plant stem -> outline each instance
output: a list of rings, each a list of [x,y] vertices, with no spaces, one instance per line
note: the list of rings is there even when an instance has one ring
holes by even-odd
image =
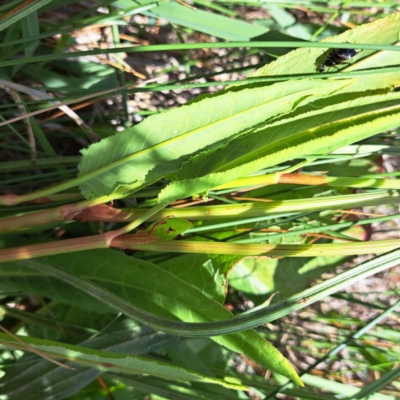
[[[362,242],[355,242],[320,244],[282,244],[278,245],[270,244],[247,244],[227,242],[195,241],[155,241],[147,240],[140,243],[136,240],[135,235],[121,235],[113,240],[111,246],[127,249],[149,251],[175,252],[182,253],[221,254],[248,256],[292,257],[309,257],[341,255],[348,255],[373,254],[387,252],[400,247],[400,239]]]
[[[376,192],[319,198],[311,198],[285,201],[245,202],[241,204],[207,205],[184,208],[167,208],[149,216],[148,221],[156,221],[170,216],[192,220],[213,219],[217,217],[224,218],[250,218],[306,211],[319,211],[328,209],[339,209],[386,204],[399,202],[400,194],[393,191]],[[111,197],[103,197],[95,200],[87,200],[76,204],[66,205],[51,209],[0,219],[0,233],[6,233],[41,225],[46,224],[72,220],[118,222],[128,222],[141,217],[148,209],[137,209],[133,208],[125,210],[116,209],[103,204],[111,200]],[[241,200],[246,201],[246,197]]]

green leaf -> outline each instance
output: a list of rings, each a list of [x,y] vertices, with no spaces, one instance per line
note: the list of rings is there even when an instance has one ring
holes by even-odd
[[[194,178],[216,170],[226,170],[228,162],[230,165],[252,161],[258,157],[269,153],[269,148],[280,142],[289,144],[293,137],[301,134],[306,136],[308,132],[314,132],[319,129],[328,130],[325,141],[330,140],[329,129],[336,132],[342,125],[351,124],[362,123],[365,118],[372,118],[376,111],[388,109],[399,104],[400,93],[389,93],[384,95],[369,96],[361,97],[347,101],[348,95],[335,95],[333,104],[323,107],[317,107],[316,103],[311,103],[312,111],[304,110],[300,108],[272,123],[268,123],[245,136],[237,138],[222,148],[202,153],[183,164],[177,176],[180,180]],[[301,148],[306,154],[311,152]],[[354,119],[359,116],[361,120]]]
[[[230,18],[198,9],[193,9],[175,2],[171,3],[163,2],[158,7],[151,9],[151,13],[159,17],[164,18],[170,22],[196,30],[214,36],[230,41],[244,41],[263,34],[268,30],[261,26]]]
[[[262,142],[255,145],[255,137],[261,138],[255,134],[251,137],[252,141],[248,142],[246,137],[235,140],[220,150],[203,153],[183,165],[179,176],[193,176],[198,178],[177,181],[172,183],[162,190],[159,196],[159,203],[171,202],[177,199],[204,192],[212,188],[253,173],[262,168],[273,166],[294,158],[303,157],[314,154],[327,154],[339,148],[364,139],[381,132],[396,128],[400,114],[399,107],[383,104],[382,109],[375,112],[368,112],[314,128],[292,135],[288,134],[276,141],[274,135],[267,135]]]
[[[128,191],[135,185],[139,186],[144,182],[149,183],[176,172],[185,160],[202,150],[214,148],[223,145],[229,140],[254,128],[258,125],[277,116],[288,113],[311,101],[331,94],[351,83],[351,80],[338,82],[328,81],[303,80],[295,83],[286,82],[266,87],[258,87],[249,89],[229,90],[165,113],[149,117],[138,125],[99,142],[82,151],[83,156],[79,167],[82,193],[87,198],[109,195],[117,190]]]
[[[189,339],[179,342],[178,346],[174,347],[175,351],[175,356],[176,358],[180,357],[182,365],[199,372],[206,373],[205,371],[224,371],[228,372],[230,368],[230,363],[232,359],[232,353],[223,347],[219,346],[216,342],[208,338],[196,338],[194,339]],[[186,357],[182,357],[182,352],[179,356],[179,349],[182,348],[188,351],[196,357],[194,367],[189,367],[192,361]],[[168,349],[174,346],[172,345],[168,345]],[[168,354],[171,354],[170,350]]]
[[[225,371],[222,376],[225,376],[225,379],[235,379],[231,376],[227,377],[226,374],[229,370],[229,363],[232,358],[232,353],[227,351],[217,344],[209,339],[194,339],[183,341],[167,346],[165,349],[169,357],[175,364],[184,368],[198,372],[208,376],[214,376],[216,370]],[[236,395],[227,389],[219,386],[212,386],[213,392],[208,394],[207,399],[214,400],[218,400],[227,396],[230,398],[237,398],[238,392]],[[200,390],[206,386],[201,383],[193,383],[192,389]],[[208,351],[203,352],[204,347],[209,348]]]
[[[25,336],[21,338],[32,347],[48,357],[56,358],[87,366],[94,367],[100,370],[118,372],[130,374],[143,374],[150,375],[167,379],[189,381],[206,382],[221,385],[228,388],[232,388],[240,390],[247,389],[244,386],[205,376],[196,372],[151,359],[133,355],[122,354],[101,350],[93,350],[85,347],[28,337]],[[21,349],[27,351],[25,346],[15,339],[4,333],[0,333],[0,344],[4,347],[14,349]]]
[[[31,38],[40,34],[40,30],[39,25],[38,16],[36,11],[30,13],[21,20],[21,28],[24,40],[28,40]],[[39,41],[35,42],[32,42],[24,48],[26,58],[27,57],[32,56],[39,45]]]
[[[271,16],[282,28],[286,28],[292,25],[296,22],[296,18],[289,12],[282,8],[274,4],[266,4],[262,6],[268,11],[268,12]]]
[[[344,258],[339,256],[335,257],[295,258],[271,259],[267,257],[247,257],[234,266],[229,275],[229,284],[236,289],[246,293],[257,295],[267,294],[273,292],[279,292],[281,298],[286,298],[307,288],[315,279],[320,277],[323,273],[333,269],[342,262]]]
[[[139,308],[155,315],[171,319],[178,319],[188,322],[202,322],[228,319],[234,317],[224,306],[206,296],[198,289],[180,280],[170,273],[159,268],[155,265],[148,262],[128,257],[121,253],[109,250],[97,250],[42,258],[43,263],[51,263],[62,269],[79,274],[82,278],[98,284]],[[212,339],[231,350],[245,354],[250,358],[267,368],[286,376],[301,385],[299,378],[291,365],[270,343],[253,330],[248,330]],[[30,269],[18,267],[19,263],[2,263],[0,267],[4,278],[16,273],[20,276]],[[53,298],[67,303],[74,302],[76,296],[73,289],[66,295],[59,290],[56,283],[51,283],[56,289],[50,289]],[[45,295],[49,292],[48,287],[43,286],[43,278],[35,281],[30,278],[29,283],[33,291]],[[103,301],[107,305],[106,292]],[[115,308],[115,304],[111,304],[111,308]],[[86,305],[90,302],[81,302]]]
[[[229,284],[237,290],[247,293],[258,295],[267,294],[274,291],[274,276],[278,262],[278,260],[267,257],[261,257],[247,257],[237,263],[229,274]]]
[[[215,258],[205,254],[189,254],[178,255],[176,254],[167,260],[157,263],[160,267],[170,272],[182,280],[196,287],[202,291],[202,293],[222,304],[224,302],[227,289],[227,282],[224,271],[220,269],[219,264],[215,262]]]

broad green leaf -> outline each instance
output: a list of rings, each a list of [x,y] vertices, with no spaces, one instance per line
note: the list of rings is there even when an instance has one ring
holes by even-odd
[[[255,160],[255,158],[270,153],[269,148],[280,142],[289,144],[293,137],[300,135],[306,136],[308,132],[316,132],[313,136],[318,136],[318,128],[325,130],[331,126],[334,133],[341,128],[340,124],[345,125],[347,118],[353,124],[359,123],[355,117],[359,115],[361,124],[367,116],[374,112],[395,106],[400,103],[400,93],[389,93],[384,95],[368,96],[346,101],[346,95],[335,96],[336,102],[326,107],[303,113],[298,113],[294,116],[290,115],[278,121],[257,129],[245,136],[237,138],[221,148],[202,153],[194,157],[189,161],[183,164],[177,176],[178,179],[188,179],[200,176],[216,170],[227,170],[226,164],[231,164],[236,159],[243,163]],[[333,142],[328,131],[325,135],[324,146],[327,140]],[[299,147],[306,154],[310,154],[306,147],[303,149]]]
[[[197,338],[195,339],[191,339],[184,341],[188,348],[200,358],[206,366],[207,368],[211,368],[212,370],[229,371],[230,363],[232,359],[232,353],[223,347],[220,346],[216,343],[208,338]]]
[[[400,51],[372,51],[362,50],[350,61],[349,65],[341,65],[337,68],[347,71],[352,71],[364,69],[374,69],[374,74],[354,75],[355,81],[353,85],[340,89],[334,96],[323,99],[315,104],[306,106],[293,114],[300,114],[330,105],[339,101],[362,98],[368,94],[376,94],[391,91],[400,85],[400,76],[398,72],[379,72],[379,68],[388,67],[400,64]],[[319,72],[320,66],[330,50],[315,48],[302,48],[293,51],[260,69],[250,76],[255,77],[260,76],[289,75],[302,73]],[[355,49],[357,43],[394,44],[398,43],[398,28],[400,21],[399,13],[347,31],[342,34],[323,40],[323,42],[332,42],[355,43]],[[336,72],[337,69],[332,68],[327,72]],[[338,97],[337,94],[344,94],[343,98]]]
[[[162,114],[151,116],[136,126],[126,130],[91,146],[86,150],[82,150],[83,157],[80,165],[81,189],[84,196],[90,198],[111,194],[117,190],[131,190],[133,185],[157,180],[164,176],[177,172],[183,162],[201,150],[214,148],[223,145],[229,140],[252,129],[274,117],[291,112],[298,107],[318,98],[330,95],[345,86],[351,84],[352,80],[336,82],[328,81],[302,80],[295,83],[289,82],[280,83],[267,87],[258,87],[249,89],[229,90]]]
[[[224,303],[228,287],[227,275],[235,263],[243,257],[239,255],[211,254],[204,254],[189,253],[182,255],[176,254],[169,259],[158,264],[162,268],[167,270],[186,282],[200,289],[206,295],[220,303]],[[223,238],[234,234],[233,230],[223,233],[209,234],[209,238],[223,240]]]
[[[200,289],[202,293],[219,302],[220,303],[224,303],[227,287],[227,282],[224,271],[220,269],[218,263],[215,263],[215,258],[205,254],[189,254],[179,255],[175,254],[167,260],[157,263],[160,267],[170,272],[182,280]]]
[[[343,263],[344,257],[336,256],[324,257],[309,258],[287,258],[278,260],[277,266],[275,270],[273,291],[279,291],[280,295],[284,298],[288,297],[309,287],[313,281],[321,276],[325,272],[331,271],[336,267]]]
[[[161,317],[189,322],[204,322],[230,319],[234,316],[224,306],[205,295],[198,289],[188,284],[151,263],[129,257],[120,252],[109,250],[95,250],[41,258],[41,262],[48,263],[75,273],[85,279],[93,282],[116,294],[141,309]],[[80,293],[67,285],[35,271],[16,263],[1,263],[0,268],[2,276],[8,287],[12,287],[11,281],[19,289],[30,287],[32,291],[65,303],[88,306],[96,304],[91,299],[85,292],[77,303],[76,299]],[[288,377],[301,385],[301,382],[290,363],[284,358],[278,350],[252,329],[219,337],[212,337],[215,341],[231,350],[244,354],[265,367]],[[97,301],[98,307],[108,311],[107,302],[103,306]],[[42,283],[47,280],[46,286]],[[16,282],[14,277],[19,277]]]
[[[246,387],[207,376],[162,362],[146,358],[139,356],[116,353],[102,350],[95,350],[85,347],[45,340],[27,337],[21,338],[32,347],[48,357],[56,358],[87,366],[94,367],[100,370],[106,371],[110,370],[116,372],[131,374],[142,374],[155,376],[167,379],[178,380],[205,382],[222,385],[228,388],[241,389],[246,389]],[[6,348],[27,350],[25,346],[15,339],[4,333],[0,333],[0,345]]]
[[[267,294],[274,291],[274,276],[277,270],[278,259],[272,259],[268,257],[259,256],[261,257],[248,257],[243,259],[234,266],[228,276],[230,286],[242,292],[257,295]]]
[[[373,95],[362,95],[356,91],[353,93],[337,93],[332,97],[320,100],[295,111],[288,116],[284,116],[275,120],[272,124],[268,124],[263,128],[259,130],[258,135],[263,132],[274,135],[275,141],[285,136],[284,131],[288,130],[286,135],[290,136],[306,130],[319,127],[324,124],[339,122],[344,119],[356,116],[370,113],[399,104],[400,95],[397,92]],[[268,129],[274,129],[271,133]]]
[[[363,114],[302,132],[284,139],[267,144],[245,154],[239,147],[244,145],[243,140],[240,139],[224,147],[223,155],[213,151],[211,159],[210,153],[202,154],[198,157],[184,164],[181,170],[181,175],[187,171],[198,178],[184,180],[173,182],[160,192],[159,202],[171,202],[177,199],[204,192],[212,188],[253,173],[260,169],[279,164],[288,160],[314,154],[327,154],[339,148],[364,139],[384,131],[396,128],[400,117],[399,107],[392,106],[373,113]],[[231,155],[236,152],[242,154],[234,159],[223,159],[225,164],[221,165],[220,158],[225,154]]]

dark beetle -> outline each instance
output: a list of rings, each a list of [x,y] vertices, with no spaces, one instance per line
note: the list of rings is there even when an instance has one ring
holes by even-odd
[[[325,72],[326,68],[328,67],[335,66],[338,64],[342,64],[346,62],[348,60],[354,57],[357,53],[357,51],[353,49],[332,49],[328,54],[325,59],[325,61],[321,64],[320,71],[321,72]]]

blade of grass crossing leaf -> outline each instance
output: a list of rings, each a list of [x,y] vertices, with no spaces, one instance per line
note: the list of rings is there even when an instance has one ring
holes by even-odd
[[[151,45],[141,46],[123,47],[122,50],[128,53],[135,53],[165,51],[184,50],[214,48],[228,48],[253,47],[268,48],[268,47],[277,48],[281,47],[288,48],[308,47],[317,48],[322,48],[326,51],[327,48],[354,48],[354,44],[326,42],[324,43],[314,42],[284,41],[261,42],[217,42],[191,43],[167,45]],[[116,53],[120,53],[122,49],[108,49],[101,49],[82,51],[67,53],[34,56],[22,60],[18,59],[5,61],[0,62],[0,67],[16,65],[22,63],[45,62],[57,60],[103,54]],[[388,45],[361,44],[357,46],[361,49],[396,51],[400,51],[399,47]],[[327,73],[324,78],[331,76]],[[312,71],[315,72],[315,64]],[[287,81],[287,78],[282,79]],[[162,90],[165,90],[164,85]]]

